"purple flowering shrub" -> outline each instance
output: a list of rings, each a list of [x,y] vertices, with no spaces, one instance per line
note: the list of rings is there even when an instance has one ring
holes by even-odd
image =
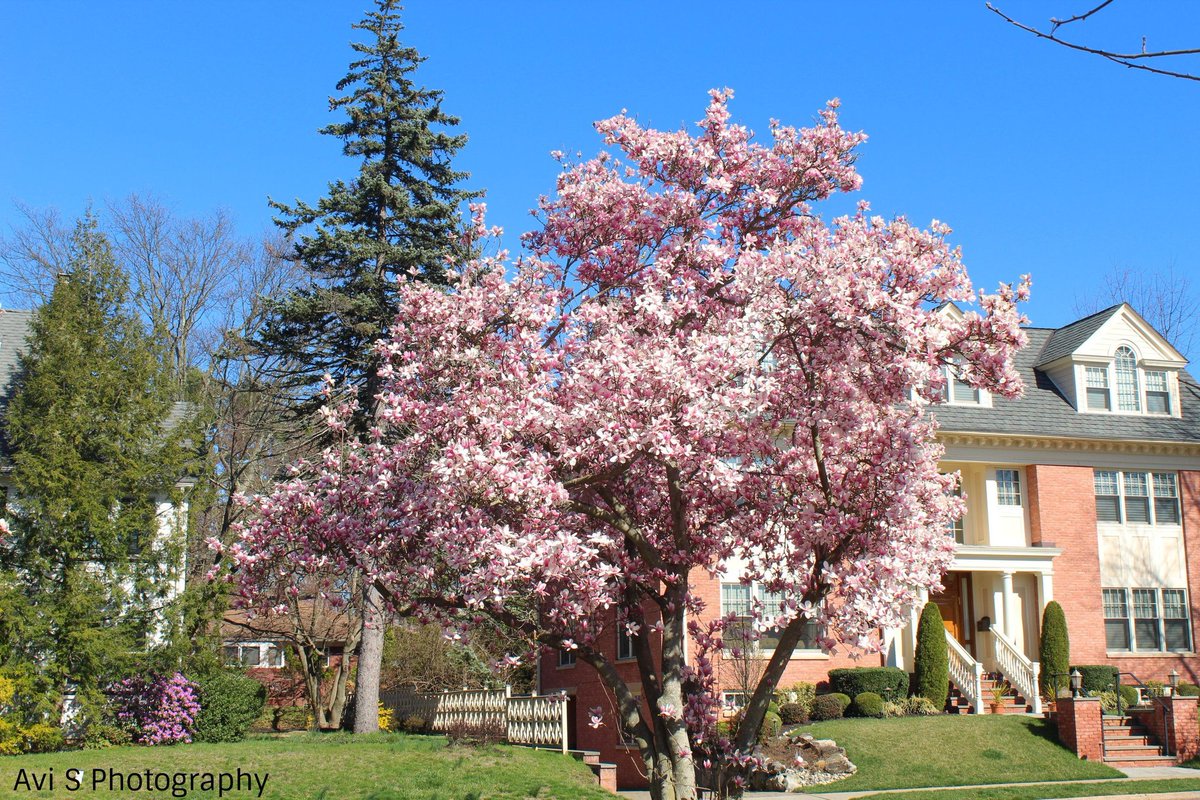
[[[198,686],[177,672],[172,676],[152,675],[148,677],[137,676],[128,678],[116,684],[110,691],[118,723],[130,729],[134,743],[152,745],[191,742],[195,719],[201,710],[197,697]]]

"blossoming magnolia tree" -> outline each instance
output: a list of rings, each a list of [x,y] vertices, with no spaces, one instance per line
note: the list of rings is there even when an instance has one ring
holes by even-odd
[[[610,149],[592,161],[564,163],[555,198],[540,201],[541,228],[523,239],[529,253],[508,265],[505,252],[457,267],[450,292],[411,283],[384,353],[379,431],[327,451],[315,478],[287,483],[266,499],[233,551],[245,596],[295,562],[366,569],[395,602],[500,622],[548,648],[574,650],[612,689],[621,720],[594,711],[594,724],[625,724],[637,741],[656,797],[694,798],[697,762],[750,751],[770,698],[808,618],[818,618],[836,640],[872,647],[879,627],[898,625],[920,589],[935,589],[952,556],[944,526],[962,509],[936,465],[941,454],[925,406],[940,396],[946,363],[971,384],[1009,397],[1021,390],[1011,357],[1024,340],[1015,303],[1027,293],[1027,282],[976,298],[980,312],[940,314],[933,305],[975,298],[966,274],[940,223],[928,230],[859,212],[824,223],[811,204],[860,185],[853,154],[865,136],[841,129],[832,102],[813,128],[772,125],[769,144],[729,121],[726,92],[715,92],[696,133],[649,130],[623,114],[596,125]],[[779,638],[732,742],[718,740],[713,662],[726,621],[698,625],[702,605],[689,585],[736,559],[749,579],[783,595]],[[618,617],[633,636],[644,700],[635,697],[602,647]],[[330,425],[341,427],[342,411],[330,410]],[[686,636],[699,642],[685,659]]]

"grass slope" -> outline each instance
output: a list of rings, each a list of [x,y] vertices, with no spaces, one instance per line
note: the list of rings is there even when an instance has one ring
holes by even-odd
[[[859,768],[857,774],[828,786],[828,791],[845,791],[1041,781],[1057,781],[1121,777],[1117,770],[1097,763],[1080,760],[1058,743],[1055,729],[1044,719],[1020,715],[941,716],[882,719],[843,719],[816,723],[796,729],[796,733],[808,732],[817,738],[832,738],[847,751],[848,758]]]
[[[126,747],[0,758],[0,798],[146,798],[171,797],[170,793],[92,791],[87,779],[79,791],[67,794],[64,783],[68,768],[103,769],[127,772],[150,770],[171,773],[250,771],[270,774],[261,797],[268,800],[517,800],[528,798],[567,800],[611,800],[615,796],[598,788],[588,767],[557,753],[517,747],[493,746],[478,748],[448,747],[443,737],[388,734],[354,737],[344,734],[301,734],[216,745],[199,744],[149,748]],[[29,791],[13,789],[20,769],[45,774],[53,767],[56,791]],[[187,793],[188,800],[207,800],[219,797],[216,791]],[[257,791],[225,793],[225,800],[255,798]]]
[[[875,794],[866,796],[859,800],[1043,800],[1063,798],[1122,795],[1133,795],[1195,792],[1200,790],[1200,779],[1163,779],[1093,783],[1044,784],[1039,786],[933,791],[921,791]]]

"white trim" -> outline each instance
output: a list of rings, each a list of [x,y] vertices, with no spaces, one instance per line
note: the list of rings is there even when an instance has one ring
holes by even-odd
[[[1028,572],[1053,575],[1053,559],[1064,551],[1059,547],[997,547],[978,545],[958,545],[955,549],[955,557],[948,571],[997,572]]]

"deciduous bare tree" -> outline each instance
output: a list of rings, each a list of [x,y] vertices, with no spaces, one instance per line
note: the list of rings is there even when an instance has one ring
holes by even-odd
[[[1195,342],[1198,315],[1200,315],[1200,292],[1187,273],[1170,265],[1158,270],[1145,270],[1128,267],[1111,267],[1087,293],[1076,297],[1075,311],[1082,316],[1118,303],[1127,302],[1176,348],[1186,354],[1190,352]]]

